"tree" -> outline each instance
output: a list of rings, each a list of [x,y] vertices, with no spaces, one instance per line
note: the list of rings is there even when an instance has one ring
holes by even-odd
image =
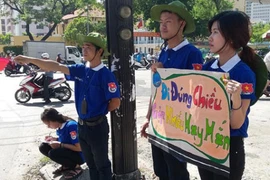
[[[66,40],[71,43],[75,43],[77,38],[78,34],[82,34],[86,35],[87,33],[87,25],[88,21],[87,17],[77,17],[79,18],[75,18],[72,22],[71,21],[68,25],[64,33],[65,40]],[[90,21],[89,29],[90,33],[92,31],[94,31],[98,32],[104,35],[106,35],[106,22],[96,23],[91,23]]]
[[[5,45],[10,44],[12,35],[9,33],[5,35],[4,34],[0,34],[0,43],[1,45]]]
[[[253,43],[257,42],[261,42],[263,41],[262,36],[262,35],[270,29],[270,23],[267,24],[259,23],[252,26],[252,33],[251,40],[249,40]]]
[[[1,6],[5,5],[14,11],[17,11],[19,14],[17,18],[15,19],[15,23],[21,21],[25,21],[26,23],[26,32],[29,37],[30,40],[34,40],[33,36],[30,31],[30,24],[33,22],[38,23],[42,23],[45,19],[45,25],[49,25],[49,30],[47,34],[41,39],[41,41],[45,41],[49,36],[51,36],[57,25],[58,24],[62,21],[62,17],[65,15],[73,13],[75,10],[79,8],[84,6],[84,4],[93,2],[96,0],[49,0],[51,1],[45,0],[47,1],[41,0],[0,0],[0,4]]]

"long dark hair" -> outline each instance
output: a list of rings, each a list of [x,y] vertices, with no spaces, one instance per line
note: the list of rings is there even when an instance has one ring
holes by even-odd
[[[250,39],[251,34],[250,27],[250,19],[245,13],[237,11],[225,11],[218,14],[211,19],[208,23],[208,29],[211,33],[211,29],[214,22],[217,22],[221,33],[225,40],[225,44],[230,43],[233,48],[238,51],[239,51],[239,56],[243,62],[244,62],[253,70],[255,69],[256,65],[256,61],[255,54],[254,50],[247,45]]]
[[[72,120],[73,119],[67,116],[65,116],[58,112],[56,109],[52,108],[48,108],[46,109],[45,109],[43,113],[41,115],[41,120],[44,121],[49,121],[53,122],[64,123],[68,120]]]

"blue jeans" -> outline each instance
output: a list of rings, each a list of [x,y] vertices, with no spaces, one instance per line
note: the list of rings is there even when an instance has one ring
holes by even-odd
[[[112,178],[111,163],[108,157],[108,145],[109,131],[109,127],[106,116],[104,116],[105,120],[103,120],[100,124],[93,126],[82,125],[78,124],[78,128],[79,138],[80,143],[84,157],[89,168],[90,178],[92,180],[111,180]]]
[[[151,145],[152,147],[152,153],[154,170],[155,174],[159,177],[160,180],[189,180],[189,173],[187,170],[187,164],[186,162],[182,162],[176,158],[172,155],[155,146],[156,145]]]

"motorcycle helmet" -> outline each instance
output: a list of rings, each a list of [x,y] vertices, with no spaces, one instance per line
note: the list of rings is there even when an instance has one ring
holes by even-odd
[[[50,58],[48,53],[42,53],[41,56],[41,58],[45,59],[49,59]]]

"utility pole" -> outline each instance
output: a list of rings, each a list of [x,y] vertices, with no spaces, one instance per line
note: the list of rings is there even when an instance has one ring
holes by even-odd
[[[113,166],[114,180],[140,180],[140,171],[138,170],[137,149],[136,115],[135,82],[135,73],[132,67],[133,60],[132,55],[134,51],[133,36],[133,0],[105,0],[108,46],[111,54],[109,58],[109,66],[111,70],[115,75],[120,85],[121,99],[121,105],[119,109],[111,114],[112,138],[112,152]]]

